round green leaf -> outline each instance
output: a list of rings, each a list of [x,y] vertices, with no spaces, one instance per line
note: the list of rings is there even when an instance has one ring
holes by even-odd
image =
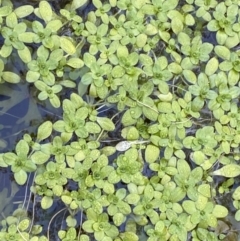
[[[53,199],[51,198],[52,197],[44,196],[41,201],[41,205],[42,209],[47,209],[51,207],[53,203]]]

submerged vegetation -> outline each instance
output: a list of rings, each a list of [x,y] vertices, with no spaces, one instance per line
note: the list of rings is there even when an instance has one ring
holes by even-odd
[[[54,1],[40,1],[32,5],[14,6],[10,0],[0,0],[0,95],[11,97],[0,102],[1,112],[6,112],[30,95],[29,111],[18,122],[28,124],[29,117],[39,119],[38,105],[57,116],[43,119],[36,131],[21,133],[14,147],[10,147],[1,135],[0,167],[11,170],[13,176],[11,196],[5,187],[0,194],[1,205],[0,240],[42,241],[54,240],[71,241],[168,241],[199,241],[238,240],[238,231],[231,217],[240,222],[240,189],[239,185],[240,165],[240,113],[239,108],[240,86],[239,82],[240,74],[240,6],[239,1],[231,0],[220,1],[212,0],[104,0],[74,0],[60,3],[57,8]],[[16,183],[26,189],[25,196],[19,203],[7,208],[8,202],[12,202],[17,191]]]

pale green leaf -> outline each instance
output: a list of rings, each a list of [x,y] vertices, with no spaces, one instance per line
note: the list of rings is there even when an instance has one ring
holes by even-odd
[[[24,185],[26,183],[27,179],[27,173],[23,170],[22,169],[18,172],[15,172],[14,175],[14,177],[16,181],[19,185]]]
[[[109,131],[113,131],[115,128],[115,126],[112,120],[108,118],[104,117],[97,117],[97,122],[101,127],[103,130]]]
[[[194,72],[190,70],[185,70],[187,69],[183,70],[183,74],[186,80],[192,84],[194,84],[198,81],[197,80],[196,76]],[[183,67],[184,69],[184,66]]]
[[[224,46],[218,45],[216,46],[215,46],[214,50],[217,55],[221,58],[225,60],[229,60],[230,58],[230,50]]]
[[[30,220],[28,219],[24,219],[18,223],[18,227],[20,231],[24,231],[28,228],[30,224]]]
[[[61,37],[60,40],[60,45],[63,50],[68,54],[71,55],[75,53],[76,51],[76,49],[74,45],[70,39],[66,37]]]
[[[8,5],[1,7],[0,10],[0,17],[4,17],[9,15],[12,11],[12,6]]]
[[[53,129],[53,125],[51,121],[47,121],[45,122],[39,126],[37,133],[37,141],[39,142],[47,138],[51,135]]]
[[[227,177],[235,177],[239,175],[240,175],[240,166],[236,164],[228,164],[217,170],[212,173],[213,175],[217,175]]]
[[[219,63],[217,58],[215,57],[214,57],[210,59],[207,64],[205,68],[205,71],[206,75],[210,76],[211,75],[212,75],[217,71]]]
[[[159,158],[160,150],[159,148],[153,145],[149,144],[148,146],[147,144],[147,147],[145,151],[145,158],[148,163],[152,163],[156,161]]]
[[[26,17],[32,13],[33,13],[34,9],[33,6],[29,5],[25,5],[21,6],[15,9],[14,12],[18,18],[22,18]]]
[[[20,77],[16,74],[12,72],[7,71],[3,71],[5,72],[2,72],[2,78],[7,82],[15,84],[15,83],[19,83],[20,81]]]
[[[42,209],[47,209],[51,207],[53,203],[53,199],[52,198],[48,196],[44,196],[41,201],[41,205]]]
[[[28,47],[25,46],[24,49],[20,50],[18,50],[18,54],[20,58],[24,63],[28,63],[32,60],[31,57],[31,53]]]
[[[31,156],[31,158],[32,162],[38,165],[41,165],[47,162],[50,157],[51,156],[40,151],[38,151],[34,152]]]
[[[71,9],[74,10],[78,9],[79,8],[84,5],[87,1],[88,0],[73,0],[71,5]]]
[[[217,218],[223,218],[227,216],[228,214],[228,209],[225,207],[221,205],[216,204],[214,207],[213,211],[212,212],[213,215]]]
[[[52,10],[51,5],[46,1],[40,1],[39,6],[39,12],[42,18],[46,23],[50,21],[52,18],[53,13]]]
[[[55,33],[63,26],[62,22],[58,19],[54,19],[47,23],[46,28],[46,29],[50,29],[51,31]]]
[[[67,65],[68,65],[74,68],[79,68],[83,67],[84,63],[80,58],[71,58],[67,61]]]

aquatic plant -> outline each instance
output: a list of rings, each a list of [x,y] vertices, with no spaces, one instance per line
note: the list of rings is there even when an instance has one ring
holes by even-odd
[[[13,173],[11,193],[9,197],[6,186],[0,193],[1,206],[0,239],[32,241],[68,240],[131,241],[146,240],[150,241],[225,240],[238,240],[232,217],[240,221],[240,191],[238,184],[240,152],[239,70],[239,2],[233,0],[219,1],[185,0],[141,0],[137,1],[125,0],[74,0],[55,6],[54,2],[42,0],[37,4],[31,3],[18,7],[9,0],[2,0],[0,4],[0,39],[2,43],[0,51],[0,96],[5,98],[0,103],[2,121],[5,114],[19,119],[14,125],[22,129],[0,139],[0,167]],[[20,118],[10,110],[30,95],[28,111],[25,116]],[[16,185],[25,190],[24,197],[17,201],[13,198],[18,197]],[[30,122],[35,115],[38,127],[34,129]],[[11,129],[3,120],[0,131]],[[41,118],[40,107],[49,116]]]

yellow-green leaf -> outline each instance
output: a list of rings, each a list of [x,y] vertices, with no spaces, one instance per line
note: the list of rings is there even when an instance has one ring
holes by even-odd
[[[60,45],[63,50],[68,54],[71,55],[75,53],[76,51],[76,49],[74,45],[69,38],[65,37],[61,37],[60,40]]]
[[[59,19],[53,19],[55,20],[51,20],[51,21],[47,23],[46,28],[51,29],[52,32],[56,32],[61,28],[63,24],[62,23]]]
[[[39,4],[39,12],[42,18],[45,22],[49,22],[52,18],[52,9],[50,4],[46,1],[41,1]]]
[[[12,72],[7,71],[3,71],[5,72],[2,72],[2,77],[6,82],[13,83],[18,83],[20,81],[20,77],[16,74]]]
[[[84,63],[81,59],[77,58],[71,58],[67,61],[67,65],[68,65],[74,68],[79,68],[83,67]]]
[[[219,218],[223,218],[227,216],[228,214],[228,209],[226,207],[219,205],[215,205],[215,206],[212,213],[215,217]]]
[[[52,123],[51,121],[47,121],[45,122],[39,126],[37,134],[37,141],[39,142],[47,138],[51,135],[53,127]]]
[[[239,175],[240,175],[240,166],[236,164],[229,164],[213,172],[212,174],[215,175],[223,176],[228,177],[235,177]]]
[[[213,75],[217,70],[219,65],[218,59],[215,57],[214,57],[210,59],[207,64],[205,70],[206,75],[211,76],[209,75]]]
[[[149,144],[148,146],[147,144],[147,147],[145,151],[145,158],[148,163],[152,163],[156,161],[159,157],[160,152],[159,148],[153,145]]]
[[[97,117],[97,122],[101,127],[103,130],[109,131],[113,131],[115,128],[115,126],[111,119],[104,117]]]
[[[24,5],[22,6],[21,6],[15,9],[14,11],[16,15],[18,18],[22,18],[26,17],[32,13],[33,13],[34,9],[33,6],[29,5]]]
[[[44,196],[41,201],[41,205],[42,209],[47,209],[51,207],[53,203],[53,199],[51,198],[52,197]]]
[[[29,63],[31,60],[31,53],[29,49],[27,49],[29,48],[25,46],[24,49],[20,50],[18,50],[18,54],[21,59],[24,63]]]

